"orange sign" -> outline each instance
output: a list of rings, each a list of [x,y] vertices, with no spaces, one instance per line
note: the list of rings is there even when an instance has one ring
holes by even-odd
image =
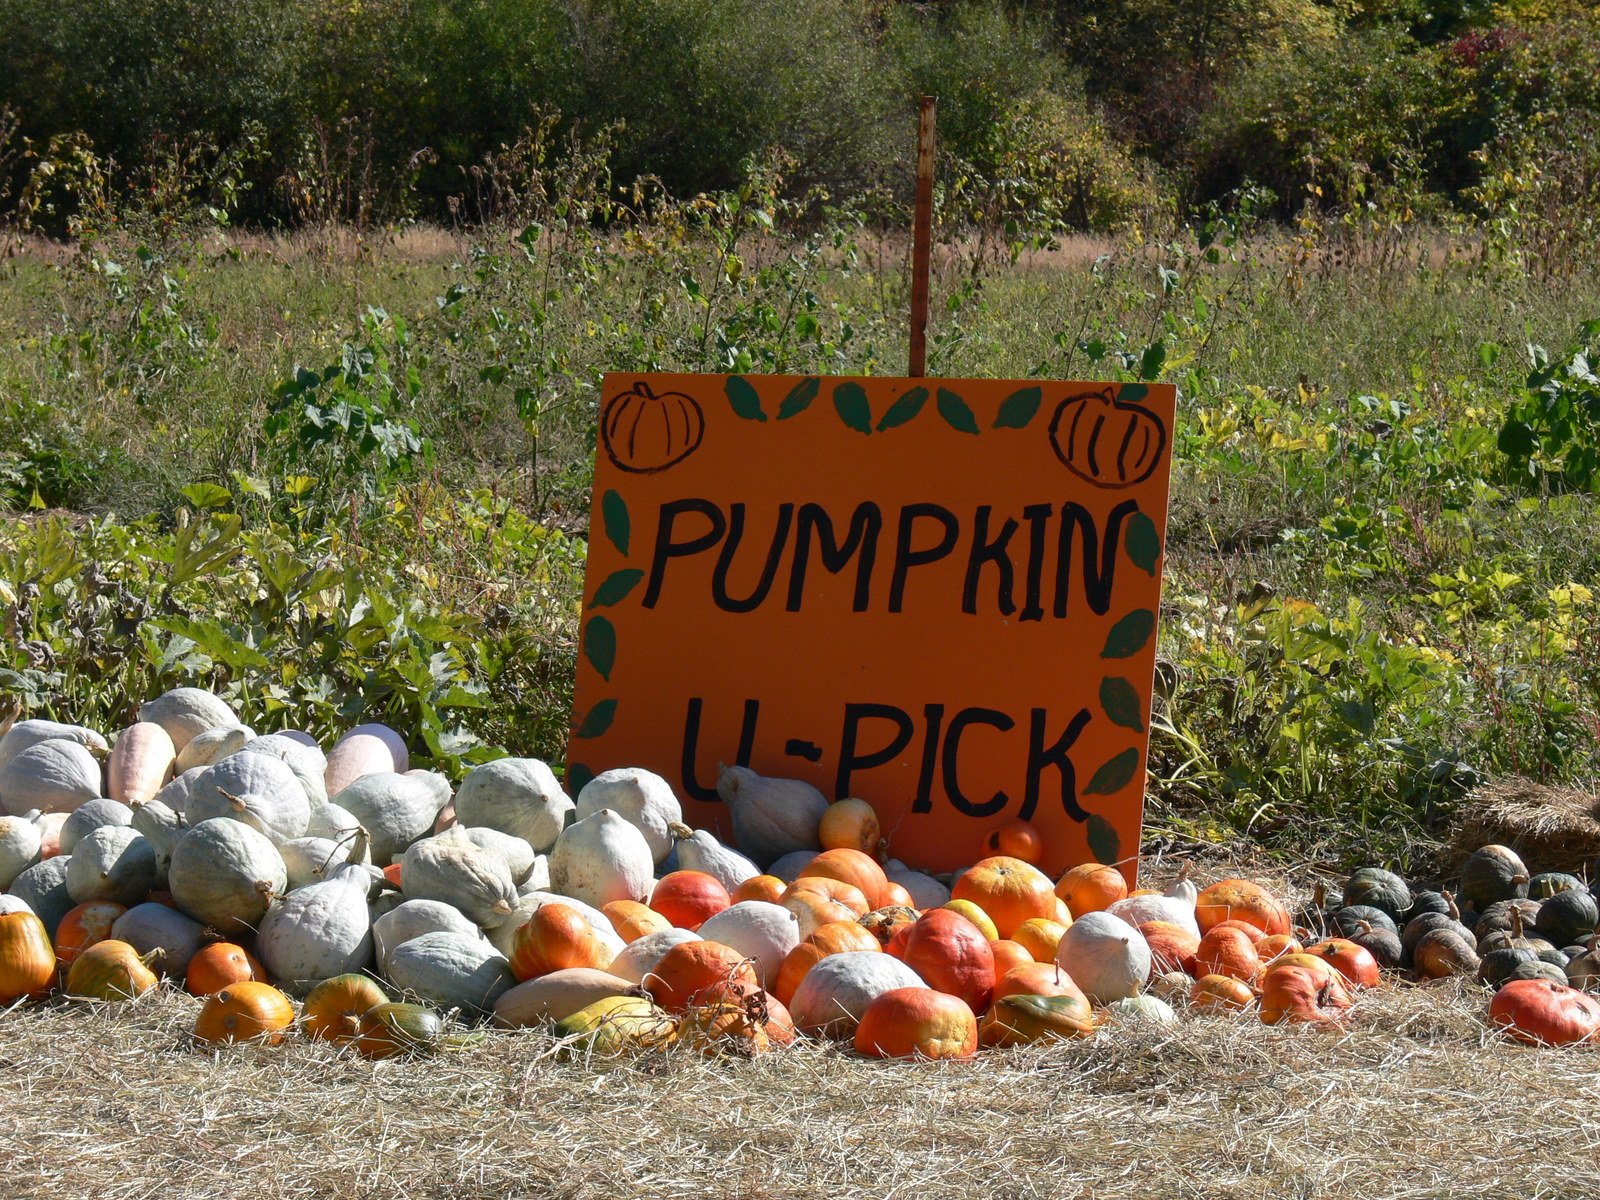
[[[1049,871],[1090,860],[1121,864],[1131,879],[1139,843],[1175,397],[1171,385],[872,378],[609,375],[604,384],[568,782],[574,791],[601,769],[642,765],[673,781],[690,822],[730,837],[730,820],[715,791],[719,762],[809,781],[829,797],[861,796],[877,810],[894,856],[924,870],[952,870],[985,855],[984,838],[1010,818],[1026,818],[1042,832]]]

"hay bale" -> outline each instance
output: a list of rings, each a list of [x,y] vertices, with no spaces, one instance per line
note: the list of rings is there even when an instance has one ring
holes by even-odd
[[[1497,843],[1513,848],[1535,872],[1561,870],[1583,874],[1600,854],[1600,797],[1591,791],[1565,786],[1552,786],[1515,776],[1494,780],[1474,790],[1460,803],[1449,839],[1449,851],[1456,865],[1484,844]]]

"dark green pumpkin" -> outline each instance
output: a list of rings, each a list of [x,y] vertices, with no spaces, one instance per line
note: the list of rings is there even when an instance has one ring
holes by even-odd
[[[1485,909],[1475,925],[1474,932],[1480,941],[1492,933],[1512,931],[1518,923],[1530,929],[1535,926],[1540,902],[1526,899],[1500,901]]]
[[[1564,969],[1541,959],[1534,962],[1522,964],[1513,969],[1501,983],[1527,979],[1542,979],[1566,985],[1568,981]]]
[[[1479,981],[1489,986],[1498,988],[1518,967],[1542,963],[1532,950],[1519,947],[1501,947],[1481,954],[1478,972]]]
[[[1496,902],[1528,896],[1529,873],[1519,856],[1509,848],[1501,845],[1488,845],[1474,852],[1462,866],[1459,894],[1466,904],[1481,912]]]
[[[1600,907],[1586,889],[1567,889],[1558,892],[1541,903],[1535,921],[1535,927],[1540,934],[1557,945],[1582,941],[1594,932],[1600,921]]]
[[[1404,879],[1394,872],[1379,867],[1364,867],[1354,872],[1346,882],[1343,893],[1344,907],[1369,906],[1382,910],[1398,922],[1410,908],[1414,899]]]
[[[1437,913],[1425,913],[1408,922],[1401,936],[1402,962],[1406,965],[1411,965],[1416,946],[1425,934],[1434,929],[1444,929],[1452,931],[1469,944],[1475,943],[1471,932],[1462,924],[1445,914]]]
[[[1414,892],[1412,906],[1405,915],[1407,921],[1426,914],[1433,913],[1455,917],[1457,913],[1450,898],[1444,892],[1429,890]]]
[[[1369,951],[1381,968],[1392,968],[1400,966],[1403,958],[1403,950],[1400,935],[1394,931],[1374,925],[1369,922],[1358,927],[1357,931],[1347,935],[1347,939],[1356,943]]]
[[[1529,881],[1527,894],[1530,899],[1545,900],[1563,891],[1572,890],[1587,892],[1589,887],[1576,876],[1562,872],[1546,872],[1533,876]]]
[[[1338,936],[1348,938],[1361,930],[1361,924],[1365,922],[1375,927],[1398,933],[1398,927],[1395,921],[1386,911],[1367,905],[1348,905],[1335,910],[1331,913],[1329,924],[1331,929],[1337,932]]]
[[[1592,939],[1592,945],[1570,959],[1565,970],[1570,985],[1592,991],[1600,990],[1600,951],[1594,947],[1600,946],[1600,939]]]

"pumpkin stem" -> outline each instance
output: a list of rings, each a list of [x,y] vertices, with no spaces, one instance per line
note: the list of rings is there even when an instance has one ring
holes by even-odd
[[[668,828],[669,834],[675,841],[684,840],[692,837],[694,831],[688,826],[681,822],[670,822]]]
[[[1524,931],[1522,913],[1513,900],[1510,915],[1512,936],[1519,939],[1523,937]]]
[[[228,800],[232,807],[239,812],[246,811],[248,806],[245,799],[228,792],[224,789],[218,788],[217,790],[224,798]]]

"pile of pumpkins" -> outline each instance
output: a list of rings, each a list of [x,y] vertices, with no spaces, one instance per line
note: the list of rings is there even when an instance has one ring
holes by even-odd
[[[832,802],[808,784],[726,767],[718,778],[735,845],[686,826],[670,784],[642,768],[607,770],[569,798],[547,764],[509,757],[473,768],[455,790],[441,774],[411,769],[404,739],[383,725],[357,725],[325,753],[311,736],[291,731],[256,736],[217,695],[185,686],[145,703],[113,743],[86,727],[24,719],[0,738],[0,1004],[59,993],[111,1002],[167,984],[205,998],[194,1026],[199,1043],[282,1039],[296,1029],[378,1058],[462,1041],[451,1021],[552,1029],[569,1048],[606,1051],[686,1044],[714,1053],[760,1053],[807,1036],[845,1041],[870,1057],[967,1058],[982,1048],[1088,1035],[1109,1021],[1173,1024],[1179,1002],[1196,1010],[1253,1011],[1265,1022],[1337,1023],[1351,1006],[1351,991],[1378,983],[1382,966],[1480,963],[1449,911],[1420,910],[1402,935],[1394,918],[1429,902],[1386,871],[1357,872],[1337,906],[1313,905],[1294,928],[1285,903],[1252,881],[1228,878],[1202,889],[1182,875],[1162,891],[1129,891],[1121,871],[1089,863],[1053,880],[1037,867],[1043,848],[1033,827],[1015,820],[993,831],[990,858],[940,879],[886,857],[877,814],[858,798]],[[1510,921],[1544,919],[1512,904]],[[1486,903],[1478,925],[1499,919]]]

